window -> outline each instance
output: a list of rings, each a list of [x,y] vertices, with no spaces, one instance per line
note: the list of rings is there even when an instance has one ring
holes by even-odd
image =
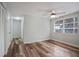
[[[57,21],[55,24],[55,31],[58,32],[62,32],[63,30],[63,20],[59,20],[61,21]]]
[[[70,18],[62,20],[59,20],[55,22],[54,26],[54,30],[55,32],[64,33],[69,33],[78,34],[79,32],[79,23],[77,22],[79,22],[77,17],[73,17],[75,18]]]

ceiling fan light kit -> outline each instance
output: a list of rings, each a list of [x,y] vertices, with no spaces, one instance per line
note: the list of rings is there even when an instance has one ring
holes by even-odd
[[[56,17],[56,15],[52,15],[49,17],[54,18]]]

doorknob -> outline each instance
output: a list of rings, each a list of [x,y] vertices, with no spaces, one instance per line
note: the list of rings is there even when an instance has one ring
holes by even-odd
[[[11,34],[11,32],[8,33]]]

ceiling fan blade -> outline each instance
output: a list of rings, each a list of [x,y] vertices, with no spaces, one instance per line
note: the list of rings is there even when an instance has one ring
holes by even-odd
[[[45,13],[43,13],[43,16],[49,16],[51,14]]]
[[[57,12],[59,13],[55,13],[58,14],[65,14],[67,12]]]

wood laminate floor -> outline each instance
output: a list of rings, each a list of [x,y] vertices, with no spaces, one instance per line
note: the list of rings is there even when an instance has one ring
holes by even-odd
[[[78,57],[79,55],[79,53],[68,49],[62,47],[54,44],[53,43],[52,39],[51,42],[47,40],[45,41],[43,41],[30,44],[25,44],[25,48],[23,49],[24,53],[24,55],[22,56],[29,57]],[[20,53],[21,55],[23,54],[21,53]]]
[[[78,53],[74,51],[69,50],[65,48],[61,47],[49,42],[50,41],[41,41],[43,42],[38,42],[30,44],[26,44],[26,48],[27,56],[32,57],[74,57],[79,56],[79,53]]]

